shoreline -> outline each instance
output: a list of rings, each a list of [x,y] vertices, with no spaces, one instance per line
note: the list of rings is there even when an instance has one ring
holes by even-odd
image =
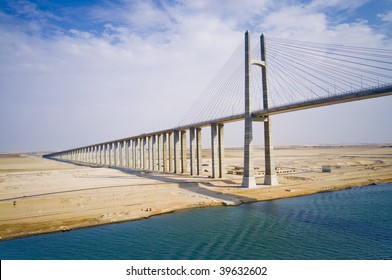
[[[0,239],[0,241],[14,240],[26,238],[36,236],[55,233],[69,232],[69,231],[81,229],[120,223],[130,222],[147,219],[157,216],[165,215],[177,212],[211,207],[235,207],[244,204],[256,203],[260,202],[269,201],[292,198],[296,197],[307,196],[323,193],[339,191],[362,187],[369,187],[384,184],[392,183],[392,181],[384,181],[386,182],[373,183],[366,185],[361,185],[349,186],[338,188],[334,188],[327,190],[321,190],[321,191],[302,194],[294,194],[290,196],[266,199],[251,201],[242,201],[237,204],[224,204],[226,203],[218,204],[213,204],[201,206],[192,206],[176,209],[170,210],[166,212],[157,213],[152,215],[128,220],[124,220],[102,223],[97,224],[93,225],[85,225],[75,226],[71,228],[69,227],[64,228],[51,231],[45,231],[23,235],[12,237],[8,237]]]
[[[193,177],[186,175],[179,175],[138,171],[128,171],[109,168],[78,166],[28,155],[0,157],[0,241],[56,232],[63,232],[80,228],[145,219],[153,216],[167,214],[178,211],[215,206],[234,206],[246,203],[279,199],[374,185],[392,182],[392,147],[362,147],[314,148],[286,149],[278,150],[278,161],[283,166],[297,167],[296,172],[278,175],[280,186],[262,186],[252,189],[240,189],[241,176],[227,174],[224,179],[212,179],[205,176]],[[228,164],[237,165],[241,152],[236,150],[228,150],[227,155]],[[319,169],[324,161],[341,167],[330,173],[321,172]],[[260,186],[264,178],[260,175],[255,179]],[[202,161],[208,163],[208,157]]]

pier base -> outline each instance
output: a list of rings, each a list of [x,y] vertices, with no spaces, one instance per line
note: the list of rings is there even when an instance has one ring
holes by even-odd
[[[274,174],[275,175],[265,175],[264,180],[264,185],[268,185],[273,186],[279,185],[277,178],[278,177]]]
[[[255,178],[254,176],[252,177],[243,177],[242,185],[240,185],[244,188],[253,188],[257,187]]]

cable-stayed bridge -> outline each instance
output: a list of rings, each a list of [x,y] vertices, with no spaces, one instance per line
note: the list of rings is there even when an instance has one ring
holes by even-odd
[[[273,38],[263,36],[252,36],[246,31],[245,39],[237,48],[215,77],[181,120],[177,127],[72,149],[46,155],[44,157],[73,162],[177,173],[190,173],[190,175],[201,175],[202,159],[201,155],[202,147],[201,140],[203,127],[211,126],[211,153],[212,163],[211,178],[222,178],[225,172],[224,157],[224,124],[230,122],[245,121],[244,138],[244,168],[243,187],[256,187],[254,174],[253,157],[253,121],[264,122],[265,170],[264,185],[278,185],[275,168],[271,132],[271,115],[312,108],[384,96],[392,94],[392,50],[328,44]],[[187,133],[189,129],[189,149],[187,147]],[[189,150],[189,161],[187,155]]]

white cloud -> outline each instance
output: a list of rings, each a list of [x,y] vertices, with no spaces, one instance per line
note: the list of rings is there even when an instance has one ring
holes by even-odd
[[[321,0],[314,0],[309,3],[308,8],[320,11],[326,8],[333,8],[341,10],[345,10],[352,11],[360,7],[367,2],[369,2],[369,0],[327,0],[329,1]]]
[[[392,11],[389,11],[384,14],[378,14],[378,17],[382,19],[384,21],[390,23],[392,22]]]

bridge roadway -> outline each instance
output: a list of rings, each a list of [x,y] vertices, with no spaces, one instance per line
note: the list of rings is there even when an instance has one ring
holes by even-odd
[[[207,121],[139,135],[90,145],[46,155],[44,157],[70,162],[85,163],[109,166],[114,166],[147,170],[180,173],[187,173],[190,166],[190,175],[200,175],[202,163],[201,152],[201,127],[211,126],[211,138],[212,178],[222,178],[224,173],[224,155],[223,132],[225,123],[245,120],[245,113]],[[252,121],[263,121],[272,115],[347,102],[392,95],[392,84],[385,84],[378,87],[370,88],[304,101],[297,103],[278,106],[252,112]],[[188,166],[186,140],[186,130],[190,130],[190,161]]]

